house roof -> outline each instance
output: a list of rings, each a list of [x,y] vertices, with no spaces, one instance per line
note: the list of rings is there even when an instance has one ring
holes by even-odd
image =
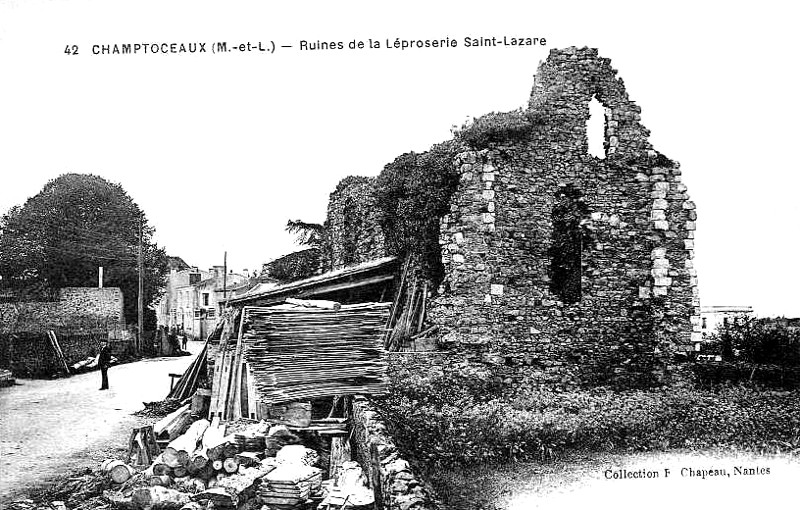
[[[181,270],[190,269],[190,267],[181,257],[175,256],[167,256],[168,264],[168,269],[174,269],[179,271]]]
[[[223,285],[225,285],[229,291],[249,284],[249,280],[246,276],[236,273],[230,273],[224,276],[221,274],[217,275],[211,274],[211,276],[195,284],[196,288],[207,288],[211,287],[214,291],[223,291]]]
[[[239,305],[250,304],[257,301],[261,304],[279,302],[288,297],[308,297],[348,289],[356,288],[392,280],[399,261],[396,257],[385,257],[357,265],[340,269],[297,281],[279,285],[269,284],[260,284],[244,294],[229,299],[228,304]]]

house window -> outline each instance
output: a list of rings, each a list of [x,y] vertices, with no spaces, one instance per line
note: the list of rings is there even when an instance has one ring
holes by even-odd
[[[201,274],[199,273],[190,273],[189,276],[189,285],[193,285],[200,282],[201,280]]]
[[[207,319],[211,319],[215,318],[215,309],[212,308],[207,310],[207,314],[206,317]]]
[[[550,271],[550,290],[565,303],[575,303],[580,301],[582,291],[581,287],[582,265],[583,233],[582,221],[586,214],[586,208],[579,191],[571,186],[565,186],[557,193],[555,202],[552,212],[552,223],[553,227],[552,240],[550,251],[551,260]]]
[[[209,306],[209,293],[203,293],[202,297],[203,305],[204,306]]]
[[[702,329],[707,329],[707,319],[708,318],[704,317],[702,319]]]
[[[194,318],[197,319],[201,318],[201,310],[197,309],[195,310],[194,311]]]

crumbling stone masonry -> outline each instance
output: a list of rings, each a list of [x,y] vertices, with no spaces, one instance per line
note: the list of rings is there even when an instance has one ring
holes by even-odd
[[[441,218],[440,241],[444,277],[428,303],[428,322],[439,326],[439,348],[459,359],[469,359],[495,367],[500,376],[517,383],[566,386],[604,384],[643,386],[673,381],[675,354],[691,349],[694,338],[692,318],[699,315],[696,273],[693,264],[696,211],[681,180],[680,166],[655,150],[648,141],[649,132],[640,122],[640,108],[630,99],[609,60],[598,56],[597,50],[572,48],[553,50],[538,70],[527,110],[508,114],[493,114],[490,122],[477,121],[456,139],[463,145],[448,171],[456,172],[460,182],[450,201],[450,212]],[[604,106],[604,157],[589,155],[586,126],[593,97]],[[368,238],[378,225],[376,220],[354,232]],[[328,217],[348,215],[332,201]]]
[[[354,456],[368,474],[370,485],[376,496],[376,508],[390,510],[436,510],[442,507],[431,491],[415,473],[408,461],[403,458],[389,434],[386,426],[368,401],[362,397],[355,397],[353,404],[353,432]]]
[[[375,186],[375,178],[350,176],[344,179],[338,184],[336,190],[330,195],[327,219],[325,225],[327,237],[322,256],[322,267],[324,271],[340,268],[379,258],[385,255],[385,239],[378,222],[378,209],[376,205]]]

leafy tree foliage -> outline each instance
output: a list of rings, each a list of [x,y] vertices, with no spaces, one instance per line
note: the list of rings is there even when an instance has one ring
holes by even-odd
[[[780,319],[756,318],[741,318],[720,326],[714,336],[704,347],[704,351],[721,354],[725,360],[730,361],[738,360],[752,363],[781,365],[786,366],[800,366],[800,331],[786,326]]]
[[[300,245],[306,245],[310,248],[321,248],[326,238],[326,233],[323,225],[315,223],[308,223],[301,220],[288,220],[286,227],[286,231],[296,235],[296,243]]]
[[[46,184],[42,190],[23,205],[12,208],[0,220],[0,275],[4,286],[12,288],[22,295],[71,286],[96,286],[99,266],[104,267],[104,285],[120,287],[123,293],[125,318],[129,323],[136,323],[138,290],[137,254],[141,220],[144,269],[144,296],[146,305],[158,298],[167,270],[167,255],[151,241],[155,229],[148,224],[142,211],[121,186],[94,175],[70,173],[62,175]],[[154,324],[155,316],[147,307],[146,328]]]
[[[322,250],[327,240],[327,231],[323,225],[315,223],[310,223],[299,220],[288,220],[285,230],[296,236],[295,241],[298,245],[306,246],[307,248],[280,257],[264,265],[264,275],[285,283],[310,277],[318,273]]]
[[[309,248],[294,252],[274,260],[264,265],[264,272],[263,276],[271,277],[283,283],[286,283],[307,278],[316,274],[320,264],[320,249],[316,248]]]

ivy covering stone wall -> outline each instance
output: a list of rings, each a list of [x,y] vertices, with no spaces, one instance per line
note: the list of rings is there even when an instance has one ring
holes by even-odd
[[[377,198],[375,192],[376,178],[350,176],[340,181],[336,189],[330,196],[327,217],[325,224],[326,239],[322,254],[322,269],[327,271],[353,265],[385,256],[385,238],[379,224],[379,212],[376,206]]]
[[[678,165],[653,150],[647,139],[649,133],[639,122],[640,108],[630,101],[608,60],[599,57],[594,49],[553,50],[549,59],[540,66],[530,103],[528,140],[509,143],[490,141],[483,148],[464,151],[457,158],[461,178],[449,214],[442,218],[441,245],[446,277],[429,313],[444,333],[440,342],[451,350],[478,348],[484,358],[505,366],[520,367],[519,377],[529,383],[570,385],[618,383],[628,386],[657,384],[670,381],[672,355],[691,346],[691,316],[697,313],[696,275],[692,265],[695,218],[694,205],[688,198]],[[580,249],[580,298],[570,304],[553,290],[554,207],[566,188],[578,190],[586,217],[581,220],[582,242]],[[589,117],[589,102],[594,96],[606,107],[605,159],[588,154],[586,124]]]
[[[675,382],[685,373],[674,364],[677,354],[689,350],[698,339],[693,324],[700,311],[693,257],[696,210],[681,179],[680,165],[655,150],[648,140],[649,132],[640,122],[640,108],[629,98],[610,61],[591,48],[553,50],[538,70],[527,109],[484,116],[456,133],[456,140],[433,147],[436,156],[405,155],[386,167],[377,182],[385,182],[390,175],[417,176],[405,166],[434,177],[430,185],[439,187],[426,203],[403,198],[416,196],[411,183],[373,188],[371,178],[347,178],[331,197],[328,220],[333,267],[339,267],[345,254],[359,259],[376,258],[387,238],[397,245],[426,247],[430,244],[398,242],[380,227],[392,223],[372,211],[371,204],[387,202],[387,188],[402,206],[395,213],[411,214],[428,202],[435,205],[430,213],[438,218],[438,237],[441,262],[428,303],[427,325],[438,325],[438,345],[445,355],[439,361],[467,359],[492,368],[505,382],[565,387],[591,385],[647,386]],[[588,149],[589,104],[594,98],[604,107],[604,158],[591,155]],[[427,262],[429,253],[409,253]],[[404,235],[423,235],[409,228]]]

